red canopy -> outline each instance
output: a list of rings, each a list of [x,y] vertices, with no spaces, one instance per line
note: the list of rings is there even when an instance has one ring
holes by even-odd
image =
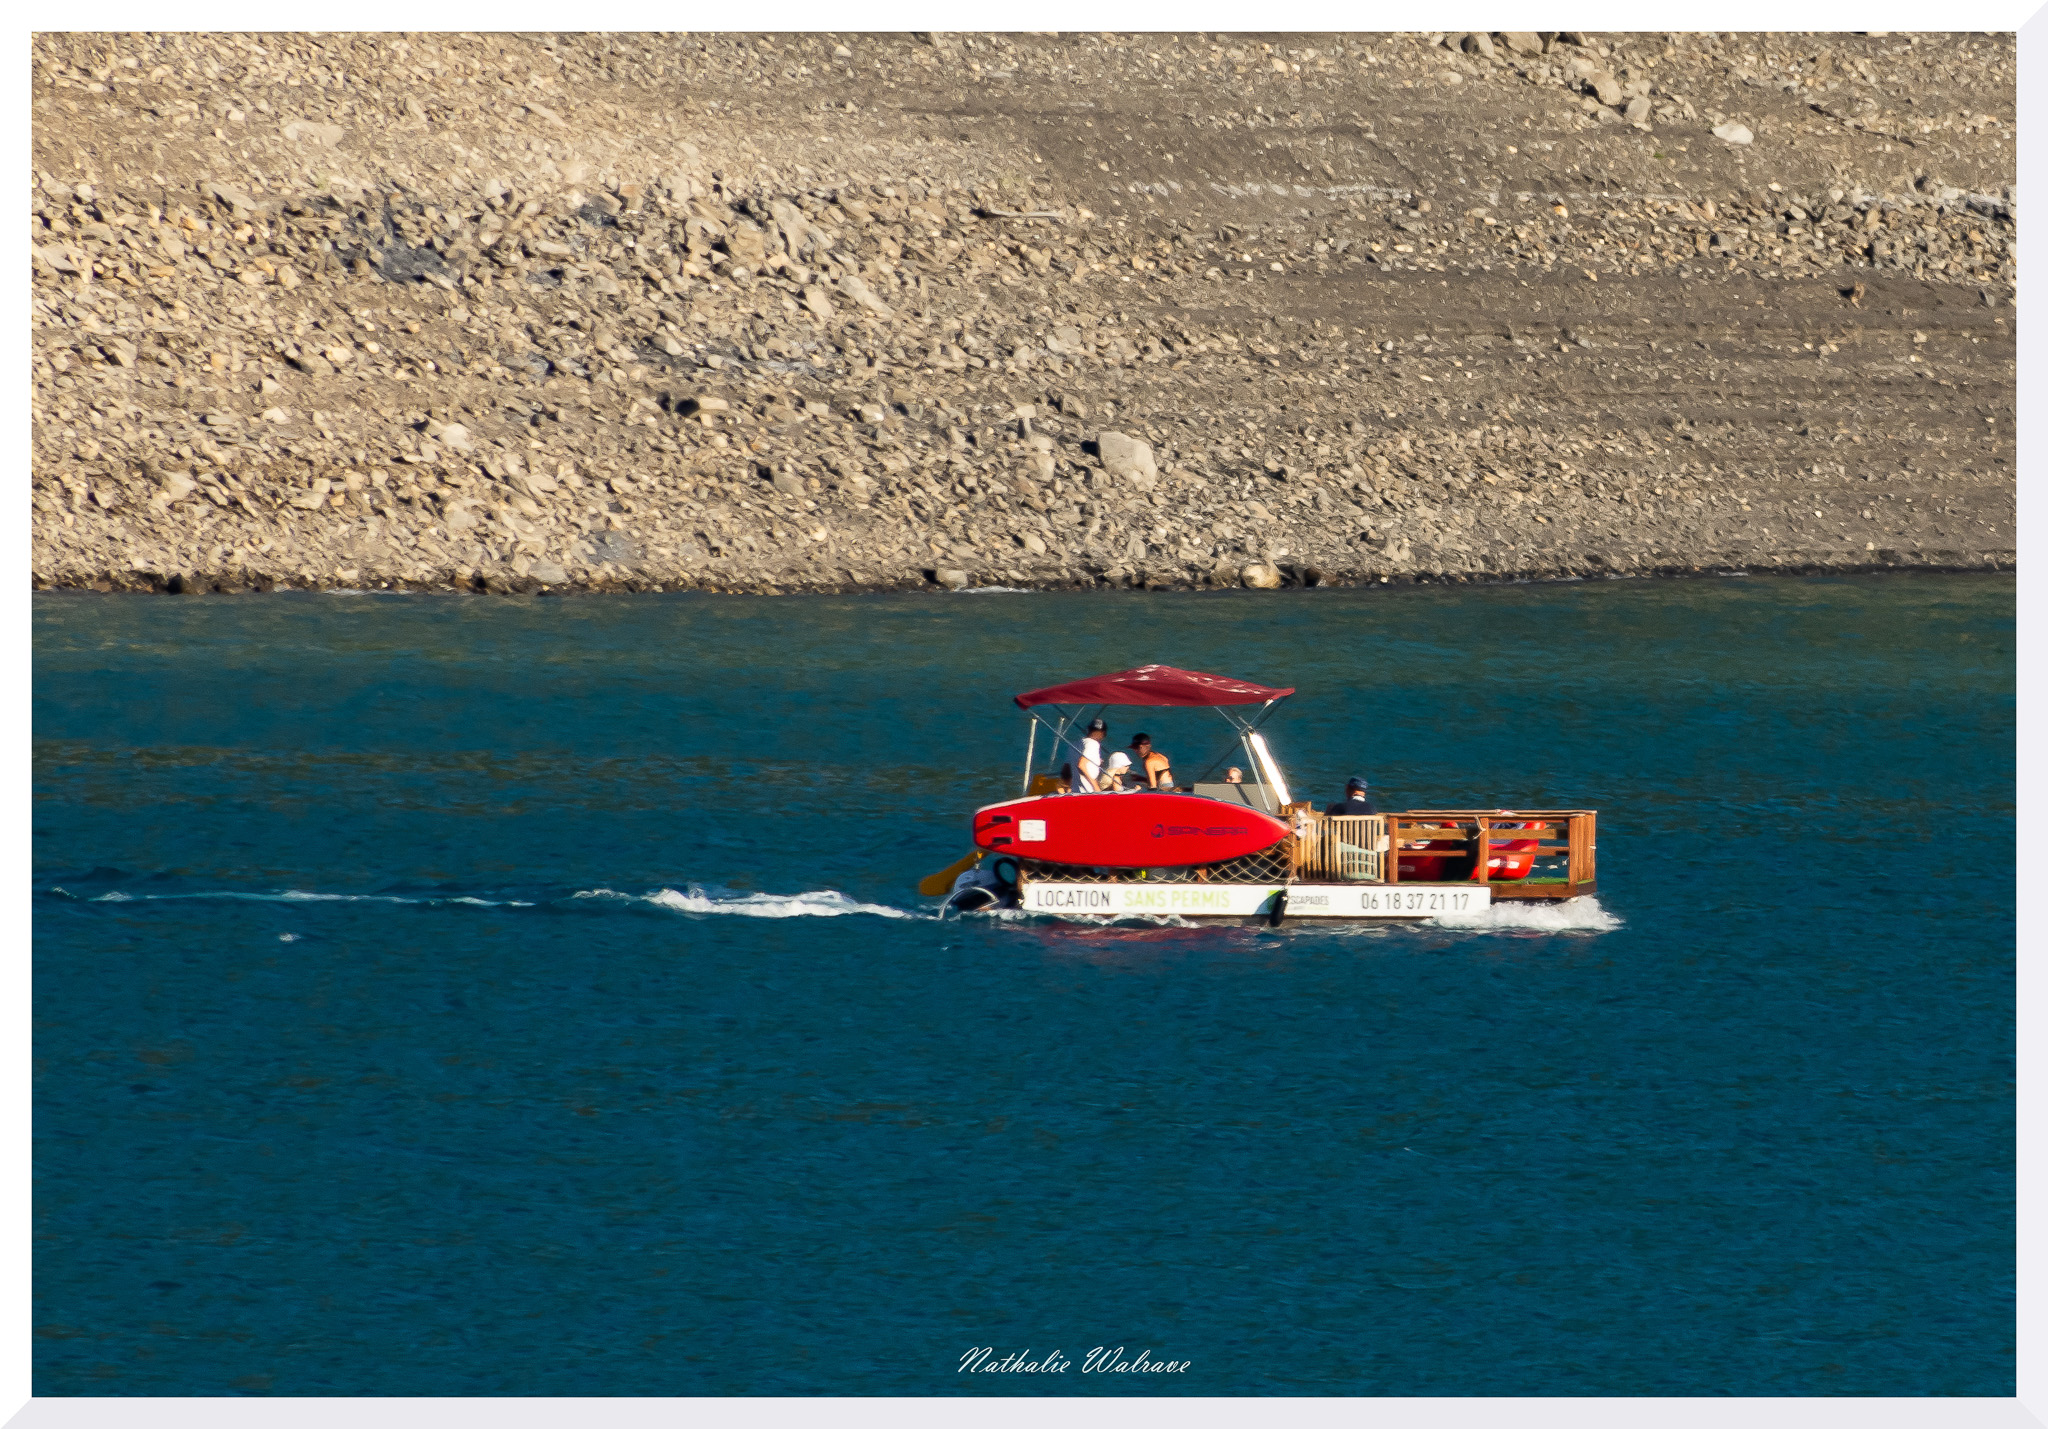
[[[1046,704],[1103,704],[1133,706],[1207,706],[1260,704],[1293,694],[1293,688],[1273,688],[1226,677],[1155,664],[1067,683],[1017,695],[1014,702],[1023,710]]]

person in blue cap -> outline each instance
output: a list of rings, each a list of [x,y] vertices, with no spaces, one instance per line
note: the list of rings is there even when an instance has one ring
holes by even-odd
[[[1356,815],[1376,815],[1379,811],[1371,796],[1366,779],[1354,776],[1347,781],[1345,798],[1326,807],[1325,814],[1329,816]]]

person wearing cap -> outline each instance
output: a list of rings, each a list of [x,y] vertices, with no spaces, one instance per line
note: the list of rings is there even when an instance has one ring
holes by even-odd
[[[1379,811],[1370,794],[1366,779],[1354,776],[1347,781],[1345,798],[1326,807],[1325,816],[1362,815],[1376,815]]]
[[[1098,717],[1089,724],[1081,745],[1081,756],[1076,778],[1076,791],[1097,791],[1101,786],[1099,782],[1103,768],[1103,744],[1107,734],[1106,722]]]
[[[1171,789],[1173,785],[1169,757],[1153,749],[1150,735],[1140,732],[1133,738],[1130,747],[1145,787],[1153,789]]]

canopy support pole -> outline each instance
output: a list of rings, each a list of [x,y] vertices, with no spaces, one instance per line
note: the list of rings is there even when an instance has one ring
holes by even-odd
[[[1020,793],[1029,794],[1033,764],[1035,757],[1035,739],[1039,721],[1034,713],[1029,722],[1029,735],[1027,743],[1027,754],[1024,768],[1023,781]]]

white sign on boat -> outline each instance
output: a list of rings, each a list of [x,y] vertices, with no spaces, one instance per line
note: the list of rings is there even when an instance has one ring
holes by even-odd
[[[1138,882],[1113,884],[1030,880],[1020,891],[1024,911],[1065,916],[1116,917],[1120,916],[1245,917],[1269,916],[1281,885]],[[1285,918],[1422,918],[1473,913],[1490,907],[1492,890],[1484,883],[1371,885],[1334,883],[1288,885]]]

